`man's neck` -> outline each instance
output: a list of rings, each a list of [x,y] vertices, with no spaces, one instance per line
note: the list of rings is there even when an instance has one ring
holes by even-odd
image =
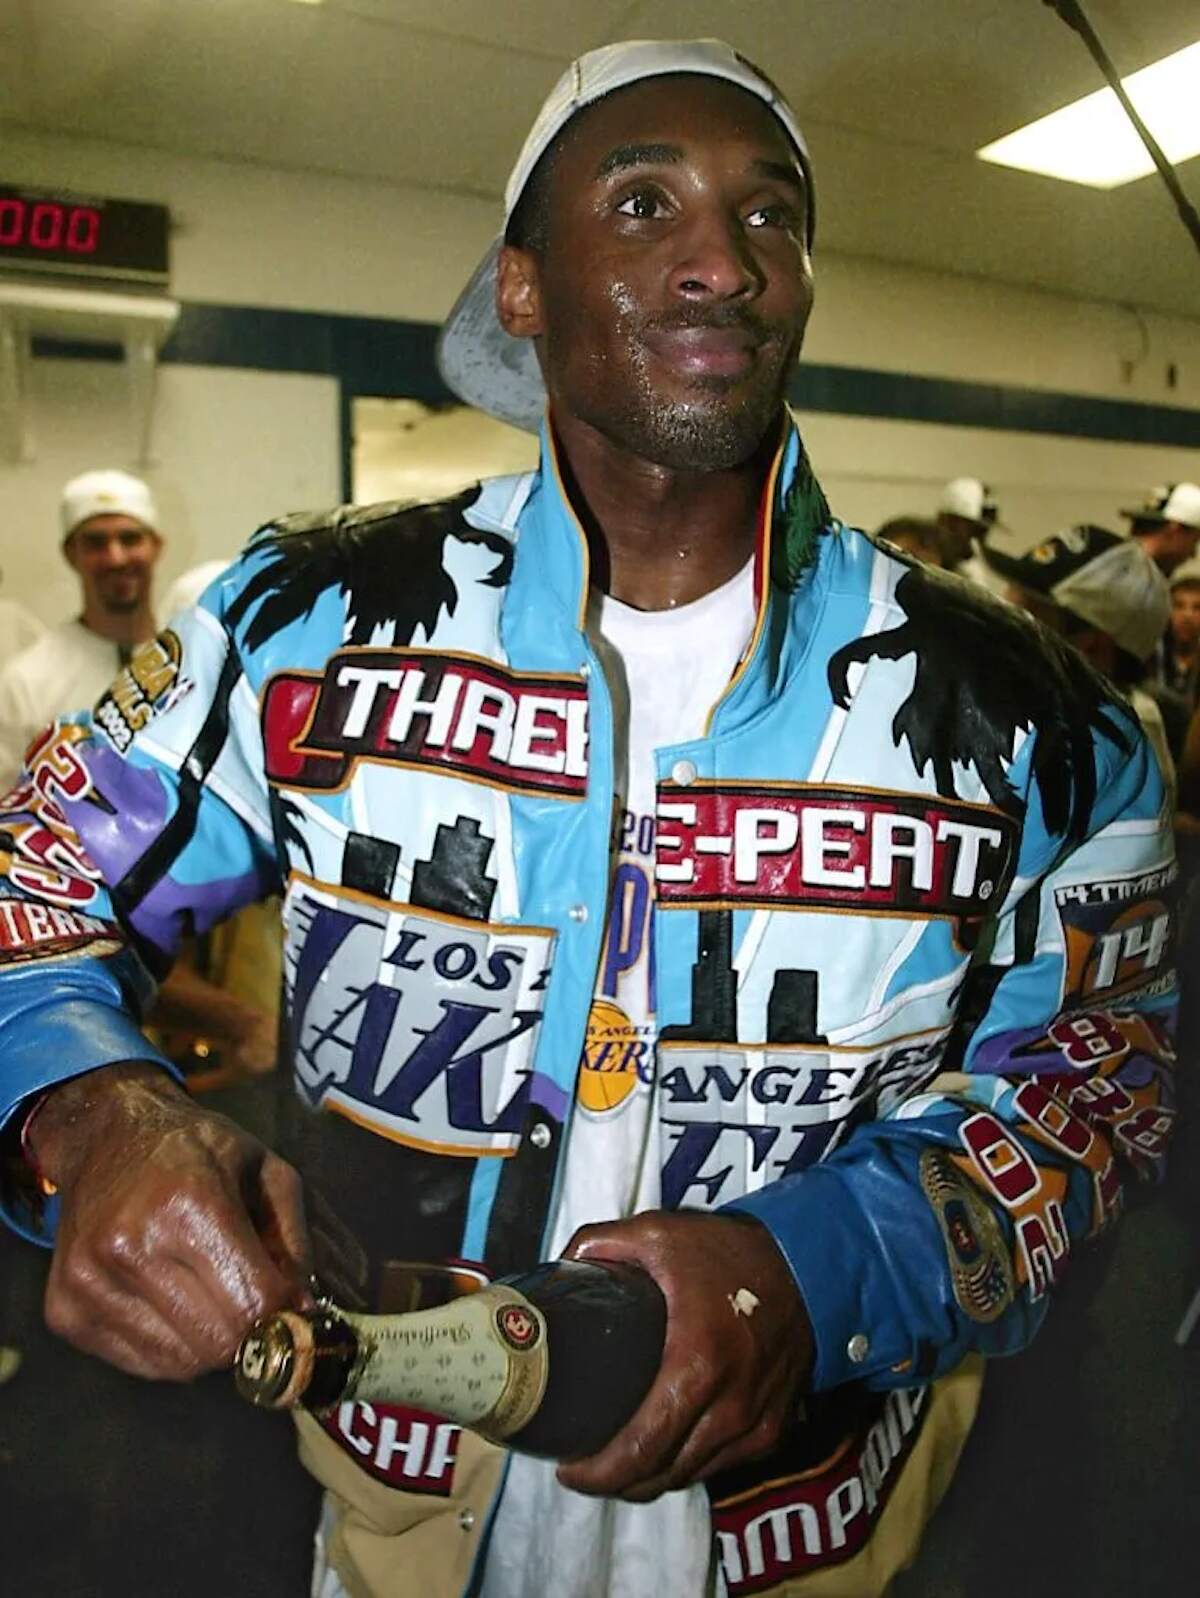
[[[762,492],[779,437],[774,429],[750,459],[732,470],[679,472],[624,452],[589,425],[568,417],[556,426],[566,486],[589,541],[593,584],[619,601],[649,612],[690,603],[722,585],[746,564],[753,552]]]
[[[134,647],[152,638],[156,631],[155,618],[147,605],[128,612],[112,612],[92,605],[85,608],[79,619],[88,630],[118,646]]]

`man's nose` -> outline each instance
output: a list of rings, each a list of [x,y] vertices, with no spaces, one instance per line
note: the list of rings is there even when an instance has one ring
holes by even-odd
[[[687,298],[703,299],[707,298],[726,299],[754,296],[764,285],[763,275],[739,219],[715,212],[707,212],[697,218],[680,238],[684,247],[671,274],[671,288]]]

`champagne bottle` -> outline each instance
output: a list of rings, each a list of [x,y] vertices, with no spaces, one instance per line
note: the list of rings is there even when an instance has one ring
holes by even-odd
[[[623,1264],[558,1260],[502,1280],[437,1308],[400,1315],[364,1315],[325,1305],[303,1312],[283,1311],[257,1323],[243,1340],[234,1369],[238,1392],[260,1407],[283,1408],[297,1404],[319,1412],[350,1400],[388,1402],[428,1410],[516,1450],[555,1459],[584,1458],[601,1448],[636,1411],[659,1369],[666,1326],[666,1304],[656,1282],[643,1270]]]

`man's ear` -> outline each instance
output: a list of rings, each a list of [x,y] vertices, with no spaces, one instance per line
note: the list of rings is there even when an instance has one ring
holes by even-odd
[[[540,285],[540,262],[535,252],[505,244],[501,249],[497,262],[496,295],[497,317],[502,328],[512,337],[531,338],[539,336],[543,331]]]
[[[73,532],[62,542],[61,549],[63,558],[71,568],[77,572],[79,569],[74,534]]]

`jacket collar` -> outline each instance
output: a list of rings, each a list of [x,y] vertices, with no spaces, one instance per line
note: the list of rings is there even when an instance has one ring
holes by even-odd
[[[754,638],[746,659],[753,655],[763,632],[772,587],[787,590],[796,588],[817,558],[820,536],[832,524],[828,505],[812,470],[791,415],[785,412],[779,443],[766,479],[760,509],[755,558],[755,579],[758,614]],[[536,585],[539,601],[557,606],[579,631],[583,631],[590,579],[590,561],[587,540],[564,485],[558,448],[547,415],[541,426],[539,471],[522,513],[512,582],[521,591],[527,583]]]

